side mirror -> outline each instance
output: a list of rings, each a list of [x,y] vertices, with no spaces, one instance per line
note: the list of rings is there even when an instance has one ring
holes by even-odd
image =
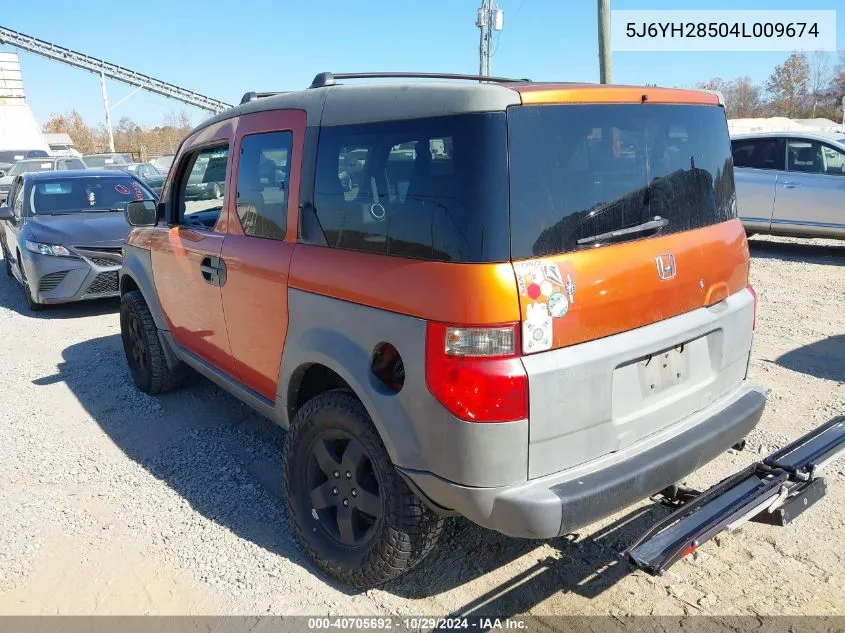
[[[135,227],[154,226],[157,220],[157,206],[155,201],[151,200],[136,200],[128,203],[124,213],[126,220],[131,226]]]
[[[0,177],[4,177],[6,174],[5,170],[0,169]]]
[[[2,204],[4,205],[0,205],[0,221],[6,221],[13,220],[14,216],[11,209],[7,204]]]

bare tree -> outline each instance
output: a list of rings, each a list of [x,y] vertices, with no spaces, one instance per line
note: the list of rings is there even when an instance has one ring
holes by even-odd
[[[836,89],[842,94],[845,94],[845,50],[839,51],[839,62],[836,68],[836,71],[832,78],[831,86]]]
[[[818,50],[813,53],[809,59],[809,80],[810,92],[812,99],[812,116],[815,118],[820,95],[829,85],[832,77],[829,55],[826,51]]]
[[[806,55],[802,52],[793,52],[782,65],[777,66],[767,82],[767,90],[771,94],[773,103],[778,113],[783,116],[794,117],[799,115],[802,107],[802,103],[807,94],[810,71],[809,63]]]
[[[42,131],[46,133],[67,133],[73,142],[76,149],[83,153],[95,151],[97,145],[97,141],[95,131],[85,123],[80,114],[76,110],[72,110],[65,115],[51,115],[50,119],[43,125]]]
[[[758,85],[753,84],[748,76],[743,76],[732,80],[725,81],[720,78],[714,78],[708,81],[697,84],[698,89],[718,90],[724,98],[726,111],[729,118],[741,118],[752,117],[759,114],[761,89]]]
[[[737,117],[744,118],[749,117],[753,117],[759,114],[761,90],[761,87],[752,83],[751,78],[747,76],[743,76],[736,79],[733,83],[733,99],[735,103],[734,109]]]
[[[180,142],[190,131],[192,127],[189,116],[183,112],[178,115],[173,114],[165,118],[165,125],[149,128],[138,124],[128,117],[122,117],[113,130],[116,150],[145,158],[149,156],[175,152]],[[67,132],[80,152],[86,153],[106,151],[107,143],[107,133],[103,123],[96,127],[89,126],[77,111],[73,110],[65,115],[53,115],[43,126],[43,132]]]

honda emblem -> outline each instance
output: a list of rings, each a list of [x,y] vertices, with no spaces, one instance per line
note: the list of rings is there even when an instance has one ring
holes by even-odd
[[[658,275],[661,280],[672,280],[676,275],[676,265],[674,257],[672,254],[663,254],[655,257]]]

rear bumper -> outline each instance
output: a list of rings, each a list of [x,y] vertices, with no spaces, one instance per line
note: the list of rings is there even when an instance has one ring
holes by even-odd
[[[404,472],[411,484],[435,505],[452,510],[483,526],[513,537],[530,538],[553,538],[598,520],[669,486],[702,466],[744,438],[759,422],[765,403],[764,391],[744,382],[737,390],[670,429],[638,442],[624,450],[592,461],[581,466],[515,486],[500,488],[474,488],[457,485],[427,473]]]

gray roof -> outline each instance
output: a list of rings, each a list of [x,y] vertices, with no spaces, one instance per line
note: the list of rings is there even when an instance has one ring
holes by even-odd
[[[306,112],[308,126],[326,126],[482,112],[502,111],[511,105],[521,103],[519,92],[501,85],[463,81],[417,81],[361,84],[340,84],[285,93],[257,99],[235,107],[207,120],[195,128],[195,132],[215,123],[246,113],[283,109],[300,109]]]

